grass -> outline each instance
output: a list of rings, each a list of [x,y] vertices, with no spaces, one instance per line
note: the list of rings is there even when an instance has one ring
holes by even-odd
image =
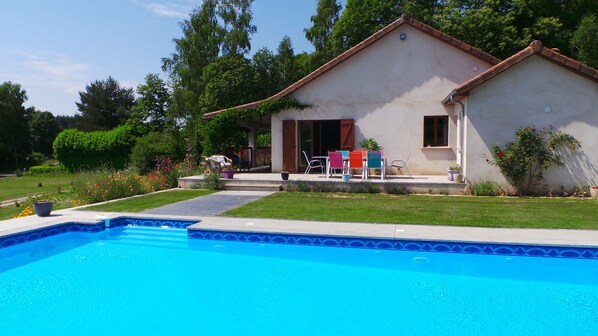
[[[238,208],[227,211],[222,215],[238,217],[253,217],[298,220],[334,221],[381,223],[427,224],[465,226],[517,228],[537,228],[598,229],[598,201],[587,198],[527,198],[505,197],[471,197],[411,195],[363,194],[328,193],[311,193],[287,192],[274,194]]]
[[[64,190],[70,189],[71,183],[74,179],[76,175],[67,173],[58,173],[56,174],[50,174],[28,175],[17,177],[10,177],[0,178],[0,201],[2,201],[35,195],[35,194],[50,193],[57,193],[59,189]],[[37,187],[40,182],[43,187]]]
[[[68,192],[64,193],[53,193],[50,199],[53,203],[53,210],[58,210],[70,207],[72,203],[73,197],[72,193]],[[20,202],[21,206],[17,207],[13,205],[14,206],[4,207],[0,208],[0,220],[4,220],[13,218],[16,216],[29,205],[33,202],[30,200],[28,201]]]
[[[184,190],[176,190],[158,193],[131,198],[99,205],[92,206],[84,208],[81,210],[97,211],[120,212],[140,212],[145,210],[170,204],[213,193],[215,191],[209,190],[200,190],[194,189]]]

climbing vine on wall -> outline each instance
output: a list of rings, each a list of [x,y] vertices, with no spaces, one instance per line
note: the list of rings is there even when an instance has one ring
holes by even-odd
[[[258,106],[252,109],[246,109],[232,108],[218,114],[215,118],[204,123],[201,130],[202,138],[203,155],[207,156],[224,152],[225,147],[233,142],[241,127],[238,122],[247,121],[258,120],[265,116],[273,115],[282,111],[290,109],[302,110],[309,107],[309,105],[304,105],[295,99],[287,98],[283,98],[272,101],[265,101]]]

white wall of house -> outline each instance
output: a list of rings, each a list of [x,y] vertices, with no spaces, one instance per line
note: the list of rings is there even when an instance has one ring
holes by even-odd
[[[490,64],[412,27],[405,23],[392,32],[296,91],[290,96],[314,107],[301,111],[287,110],[272,117],[272,171],[282,170],[282,120],[293,120],[353,119],[355,123],[355,149],[364,138],[373,138],[383,147],[387,158],[404,158],[408,153],[412,153],[409,165],[410,172],[417,174],[444,174],[448,166],[455,164],[456,156],[456,117],[450,108],[445,107],[440,103],[453,88],[489,68]],[[423,116],[449,115],[449,146],[444,148],[423,148]],[[399,38],[402,33],[408,37],[403,41]]]
[[[545,179],[541,187],[545,191],[561,192],[562,186],[570,193],[575,187],[598,183],[598,83],[557,65],[536,55],[534,55],[470,91],[467,103],[467,113],[466,134],[467,148],[464,172],[469,182],[491,179],[506,185],[506,181],[498,169],[486,163],[486,159],[492,159],[492,144],[503,146],[514,139],[516,130],[521,127],[534,126],[538,128],[553,126],[557,130],[561,130],[572,135],[581,142],[582,148],[572,153],[564,153],[565,167],[550,168],[544,175]]]

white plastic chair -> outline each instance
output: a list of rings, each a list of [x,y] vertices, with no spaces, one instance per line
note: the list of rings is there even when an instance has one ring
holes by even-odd
[[[393,160],[390,165],[392,167],[398,168],[398,169],[400,172],[402,168],[406,168],[404,169],[407,170],[409,177],[411,177],[411,174],[407,166],[411,154],[410,152],[405,160],[400,159],[396,160]]]
[[[309,174],[311,170],[312,169],[316,168],[320,168],[321,169],[321,173],[324,173],[325,166],[324,165],[320,160],[314,159],[310,159],[309,154],[308,156],[307,151],[303,151],[303,153],[306,159],[307,164],[308,164],[305,174]]]

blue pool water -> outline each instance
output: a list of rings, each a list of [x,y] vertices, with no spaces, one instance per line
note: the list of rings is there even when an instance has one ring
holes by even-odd
[[[520,257],[357,249],[233,242],[188,239],[186,230],[139,227],[121,227],[95,233],[66,233],[0,249],[0,335],[362,335],[596,335],[598,328],[598,260]]]

